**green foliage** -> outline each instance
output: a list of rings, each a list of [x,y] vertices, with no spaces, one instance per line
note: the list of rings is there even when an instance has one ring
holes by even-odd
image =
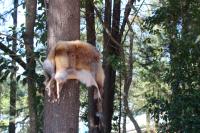
[[[0,82],[1,84],[5,84],[5,80],[8,85],[7,87],[2,87],[2,90],[0,100],[0,114],[6,116],[3,120],[4,121],[8,121],[9,119],[9,82],[12,82],[8,80],[11,74],[11,72],[16,71],[17,75],[16,80],[17,78],[17,87],[18,85],[17,92],[17,114],[16,118],[19,120],[17,122],[19,127],[21,128],[19,132],[25,132],[27,131],[28,119],[27,114],[28,116],[27,99],[27,85],[26,87],[27,81],[27,71],[20,67],[18,63],[17,64],[17,68],[12,67],[12,60],[9,56],[9,53],[5,53],[4,51],[0,51],[1,56],[0,57]],[[37,64],[36,73],[34,76],[35,82],[37,87],[36,98],[35,96],[37,108],[38,125],[39,132],[42,132],[43,118],[43,104],[44,96],[43,98],[44,84],[43,86],[44,77],[42,73],[42,69],[41,62],[45,60],[44,59],[46,55],[46,45],[47,33],[46,26],[47,28],[46,21],[46,14],[44,6],[44,2],[43,0],[39,0],[38,3],[38,8],[37,17],[34,36],[34,43],[35,41],[34,48],[34,53],[35,59]],[[15,32],[17,33],[17,38],[12,38],[12,35],[15,29],[11,25],[10,27],[6,27],[7,25],[4,26],[5,30],[4,35],[0,37],[0,42],[4,44],[6,46],[7,46],[11,51],[12,47],[13,40],[17,39],[17,48],[16,52],[22,60],[26,63],[26,61],[24,58],[26,54],[25,51],[25,47],[23,39],[24,38],[25,28],[25,24],[21,23],[17,28]],[[4,123],[5,129],[6,130],[7,130],[8,124],[7,122],[6,126]],[[25,4],[21,5],[25,8]],[[7,14],[11,16],[11,12]],[[6,21],[11,21],[12,23],[12,20],[8,20]],[[23,118],[27,118],[25,119],[23,121]],[[5,18],[7,19],[6,15]],[[7,90],[7,92],[4,91]],[[0,127],[2,126],[1,124]]]
[[[163,42],[162,45],[166,48],[166,52],[170,55],[168,58],[170,67],[166,70],[166,74],[163,79],[170,85],[172,93],[169,103],[161,98],[150,98],[149,102],[149,106],[158,114],[156,115],[161,117],[164,121],[161,125],[161,132],[198,132],[200,126],[199,121],[200,117],[199,110],[199,100],[200,96],[199,89],[200,82],[199,81],[200,78],[198,73],[200,69],[199,65],[200,49],[200,44],[198,40],[198,35],[200,34],[200,30],[198,25],[200,19],[199,18],[200,9],[199,8],[200,2],[195,0],[186,0],[182,1],[178,0],[176,1],[168,0],[166,4],[162,7],[157,10],[154,15],[147,20],[147,23],[150,29],[151,33],[157,34],[158,32],[155,31],[155,25],[157,25],[164,30],[164,34],[166,42]],[[163,117],[162,114],[166,114]]]
[[[162,6],[160,7],[154,5],[155,12],[145,21],[144,26],[136,22],[133,24],[134,32],[134,43],[133,54],[134,58],[133,69],[133,83],[130,90],[129,97],[129,106],[133,113],[135,115],[146,112],[150,112],[156,123],[159,123],[159,128],[160,132],[197,132],[200,128],[200,94],[199,90],[200,84],[200,29],[200,2],[197,0],[165,0],[160,2]],[[20,118],[24,118],[28,115],[27,102],[27,91],[26,82],[27,70],[21,71],[21,68],[14,68],[11,64],[11,59],[8,54],[1,51],[0,62],[0,81],[1,85],[0,96],[0,113],[5,116],[0,122],[1,132],[7,130],[9,115],[8,117],[9,107],[9,76],[12,71],[17,71],[17,79],[18,83],[17,96],[17,107]],[[37,114],[39,121],[39,132],[42,132],[43,107],[44,77],[42,73],[41,61],[42,63],[46,57],[47,33],[47,19],[45,5],[43,0],[38,0],[37,17],[34,35],[34,54],[37,65],[36,68],[35,81],[37,88],[36,102],[37,104]],[[128,50],[129,44],[126,42],[129,37],[126,37],[124,47],[125,57],[111,56],[107,58],[117,72],[116,92],[114,106],[113,127],[113,131],[118,131],[119,109],[119,101],[121,98],[119,95],[120,82],[123,82],[123,75],[129,65],[127,61],[129,53]],[[81,86],[81,97],[80,95],[81,109],[80,113],[81,117],[81,120],[87,124],[88,106],[87,90],[85,86]],[[26,25],[22,24],[17,28],[17,53],[24,61],[25,51],[23,40]],[[1,36],[0,42],[4,43],[7,47],[11,49],[13,38],[11,38],[14,29],[12,26],[6,27],[7,31],[7,36]],[[97,44],[101,44],[103,39],[102,33],[103,29],[101,24],[96,18],[96,30]],[[103,0],[95,0],[95,6],[99,8],[99,12],[103,14],[104,9]],[[84,23],[81,26],[81,37],[83,41],[86,37]],[[22,121],[23,128],[19,132],[27,132],[27,120]],[[4,21],[8,18],[0,15],[0,20]],[[81,8],[84,8],[85,1],[81,0]],[[101,51],[103,46],[98,45]],[[81,12],[83,17],[85,12]],[[154,0],[153,4],[158,1]]]
[[[5,82],[1,83],[0,100],[0,111],[1,115],[0,124],[0,131],[7,131],[9,122],[9,117],[10,119],[9,112],[9,108],[10,104],[9,102],[10,92],[9,88],[10,81],[8,80]],[[21,124],[21,126],[26,125],[27,127],[26,121],[19,121],[22,119],[26,118],[28,116],[27,99],[27,92],[25,88],[25,87],[20,84],[18,84],[17,91],[17,98],[16,109],[17,113],[16,118],[18,118],[16,122]]]
[[[85,85],[81,84],[80,89],[80,104],[81,102],[80,106],[81,106],[80,112],[80,116],[81,120],[85,123],[84,124],[88,126],[88,89]]]

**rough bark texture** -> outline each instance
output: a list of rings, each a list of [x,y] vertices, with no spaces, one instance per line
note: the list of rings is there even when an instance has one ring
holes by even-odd
[[[58,40],[76,40],[80,38],[80,1],[78,0],[57,0],[55,1],[51,0],[49,1],[48,18],[48,45],[50,49]]]
[[[66,83],[64,87],[66,87],[62,90],[60,102],[58,103],[51,103],[48,101],[49,99],[47,95],[45,97],[45,102],[44,121],[44,133],[78,133],[78,127],[79,119],[78,121],[79,115],[79,105],[80,107],[79,98],[79,89],[78,82],[76,81],[72,81],[72,80],[67,83]]]
[[[36,65],[35,61],[34,52],[33,40],[34,36],[34,28],[35,24],[36,14],[37,1],[33,0],[26,0],[26,21],[26,30],[24,34],[24,38],[26,53],[26,59],[27,63],[26,67],[27,75],[28,95],[29,114],[30,122],[29,122],[30,124],[29,133],[37,133],[37,125],[36,100],[35,101],[36,95],[36,87],[34,79],[35,77],[35,69]]]
[[[12,61],[13,71],[11,74],[10,79],[11,80],[10,87],[10,109],[9,116],[10,114],[9,125],[9,133],[15,133],[15,123],[16,107],[16,92],[17,88],[16,77],[16,63],[13,59]],[[16,32],[17,22],[17,12],[18,0],[14,0],[14,4],[13,21],[14,28],[13,33],[13,38],[16,38],[17,36]],[[17,41],[15,40],[13,40],[12,51],[16,52]]]
[[[78,133],[79,113],[79,108],[80,104],[79,99],[79,84],[76,80],[71,80],[66,83],[63,88],[61,93],[60,102],[58,103],[52,103],[47,100],[49,99],[47,95],[48,94],[45,94],[44,117],[44,133]],[[48,45],[50,49],[58,40],[76,40],[80,38],[80,1],[78,0],[51,0],[49,1],[48,18]]]
[[[92,87],[88,89],[88,111],[89,133],[99,133],[101,132],[100,123],[100,119],[95,115],[100,112],[99,111],[97,107],[98,105],[103,103],[98,103],[102,101],[94,100],[93,95],[94,97],[94,87]],[[86,1],[85,2],[86,16],[86,20],[87,38],[87,42],[95,46],[96,46],[96,39],[95,24],[94,7],[94,5],[93,0],[88,0]]]

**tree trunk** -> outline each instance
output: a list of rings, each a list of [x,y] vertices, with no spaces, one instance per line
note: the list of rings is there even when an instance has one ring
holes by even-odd
[[[112,126],[111,121],[112,123],[113,107],[114,97],[115,87],[116,71],[113,67],[112,63],[109,59],[110,55],[111,56],[117,57],[119,54],[119,46],[109,39],[108,35],[104,30],[104,67],[105,75],[104,94],[103,108],[104,120],[104,126],[105,124],[104,132],[107,133],[111,132]],[[105,1],[105,6],[104,23],[107,28],[112,31],[112,36],[117,42],[121,41],[119,39],[119,32],[120,12],[120,7],[121,1],[119,0],[114,0],[113,9],[112,30],[111,27],[111,9],[112,1]]]
[[[124,88],[124,110],[126,114],[130,119],[133,124],[134,125],[137,132],[138,133],[142,133],[142,132],[137,122],[133,116],[133,115],[130,109],[129,108],[128,103],[128,99],[129,91],[132,80],[132,76],[133,76],[132,72],[133,68],[133,52],[132,54],[133,48],[133,42],[134,36],[133,38],[134,34],[133,36],[134,33],[132,28],[129,24],[129,27],[132,33],[130,36],[130,41],[129,54],[128,65],[127,69],[125,73]]]
[[[97,113],[99,113],[99,109],[98,111],[97,108],[98,104],[101,104],[99,100],[94,100],[93,95],[94,97],[94,87],[90,87],[88,90],[88,117],[89,133],[98,133],[102,132],[100,126],[100,121],[99,117],[96,116]],[[93,0],[87,0],[89,1],[85,1],[86,16],[86,20],[87,38],[87,42],[93,45],[94,46],[96,46],[96,41],[95,24],[94,7],[94,5]]]
[[[88,93],[88,99],[89,97],[88,102],[89,102],[88,105],[88,117],[89,129],[89,133],[102,133],[100,126],[100,121],[99,117],[96,116],[96,115],[98,111],[97,107],[98,105],[98,100],[94,100],[93,95],[94,97],[94,91],[95,87],[90,87]]]
[[[85,13],[86,17],[86,21],[87,37],[87,42],[93,45],[94,46],[96,46],[96,37],[95,26],[95,22],[94,9],[94,5],[93,0],[89,0],[85,1],[85,3],[86,15]]]
[[[44,133],[78,133],[79,117],[79,108],[80,104],[79,99],[79,85],[78,81],[74,80],[71,80],[64,84],[63,88],[61,93],[60,102],[54,103],[49,102],[48,99],[49,99],[46,92],[45,94],[44,117]],[[72,0],[50,0],[49,2],[48,17],[48,45],[50,49],[53,45],[55,45],[58,40],[76,40],[80,38],[80,1],[78,0],[70,1]]]
[[[119,99],[119,114],[118,127],[119,133],[121,133],[122,132],[121,125],[122,111],[122,71],[119,71],[119,97],[118,95]]]
[[[37,119],[36,100],[36,87],[34,77],[35,79],[35,70],[36,64],[34,54],[34,45],[33,47],[34,41],[33,42],[34,34],[34,28],[35,24],[36,14],[37,1],[33,0],[26,0],[26,19],[25,17],[26,25],[26,30],[24,34],[24,38],[26,53],[26,59],[27,63],[26,67],[27,75],[28,93],[28,97],[29,113],[30,122],[28,123],[30,124],[29,133],[37,133]]]
[[[149,133],[150,133],[151,130],[150,121],[151,120],[149,111],[147,111],[146,114],[146,132]]]
[[[125,111],[124,110],[123,121],[123,133],[126,133],[126,116],[127,116]]]
[[[108,34],[107,35],[106,29],[104,29],[103,34],[104,43],[103,62],[103,66],[105,74],[104,91],[103,107],[103,111],[104,123],[103,121],[104,127],[104,131],[105,133],[109,133],[111,130],[111,125],[113,110],[114,91],[115,85],[115,72],[112,67],[110,61],[109,63],[108,57],[110,56],[110,52],[109,47],[110,49],[110,43],[111,41]],[[105,7],[104,20],[104,24],[107,28],[107,30],[111,31],[111,12],[112,0],[105,0]]]
[[[13,59],[12,61],[13,71],[11,74],[10,81],[11,79],[10,88],[10,111],[9,128],[9,133],[15,133],[15,123],[16,107],[16,92],[17,88],[16,77],[16,63]],[[17,12],[18,0],[14,0],[14,10],[12,18],[13,16],[13,24],[14,26],[13,31],[13,38],[17,38],[16,30],[17,24]],[[16,49],[17,43],[16,39],[13,40],[12,51],[15,52],[16,52]]]

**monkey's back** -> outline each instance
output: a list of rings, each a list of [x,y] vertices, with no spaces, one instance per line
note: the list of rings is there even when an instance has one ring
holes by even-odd
[[[90,44],[83,42],[76,40],[78,41],[59,41],[56,45],[55,51],[56,55],[55,54],[56,65],[59,65],[55,67],[58,69],[61,68],[72,68],[90,70],[92,66],[92,65],[97,63],[100,62],[100,54],[96,49],[95,47]]]

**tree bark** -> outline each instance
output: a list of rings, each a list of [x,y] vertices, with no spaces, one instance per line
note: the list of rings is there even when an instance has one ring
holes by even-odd
[[[100,121],[99,117],[96,116],[97,113],[100,113],[98,109],[98,104],[102,104],[101,101],[97,100],[94,100],[93,95],[94,97],[94,87],[90,87],[88,90],[88,117],[89,133],[100,133],[102,132],[100,126]],[[93,0],[87,0],[86,2],[85,0],[86,20],[87,38],[87,42],[93,45],[94,46],[96,46],[96,40],[95,23],[94,6]]]
[[[109,36],[104,29],[104,64],[103,62],[104,67],[105,75],[104,94],[103,106],[104,122],[105,127],[104,128],[104,132],[107,133],[111,132],[112,126],[111,121],[112,123],[113,107],[114,97],[115,87],[116,71],[113,67],[112,63],[109,58],[111,56],[117,57],[119,54],[120,49],[118,45],[114,42],[110,40]],[[105,6],[104,23],[106,27],[107,27],[109,31],[112,31],[112,37],[119,43],[119,32],[120,12],[120,7],[121,1],[119,0],[114,0],[113,8],[112,29],[111,28],[111,9],[112,1],[105,1]]]
[[[79,117],[79,108],[80,104],[79,99],[79,83],[75,80],[71,80],[64,84],[63,88],[61,93],[60,102],[52,103],[48,101],[49,97],[48,99],[47,93],[45,93],[44,116],[44,133],[78,133]],[[48,45],[50,49],[53,45],[55,45],[58,40],[76,40],[80,38],[80,1],[78,0],[70,1],[72,0],[50,0],[49,2],[48,17]]]
[[[34,54],[34,40],[33,42],[34,34],[34,30],[36,15],[37,1],[33,0],[26,0],[25,3],[26,1],[25,7],[26,5],[26,19],[25,17],[26,25],[26,30],[24,34],[24,40],[26,52],[26,59],[27,63],[26,66],[27,76],[28,92],[28,96],[29,114],[30,120],[29,125],[30,123],[29,133],[37,133],[37,119],[36,100],[36,86],[34,78],[35,78],[35,70],[36,64]]]
[[[111,40],[110,40],[109,36],[106,31],[107,30],[111,31],[111,12],[112,0],[105,0],[105,7],[104,20],[104,24],[107,29],[104,28],[103,35],[104,46],[103,57],[103,66],[105,74],[104,90],[103,109],[103,113],[104,121],[103,123],[104,127],[104,131],[105,133],[109,133],[111,130],[111,125],[113,110],[114,91],[115,85],[115,72],[112,67],[108,59],[108,58],[110,55],[110,50],[109,52],[110,44]]]
[[[13,59],[12,62],[13,70],[10,77],[11,82],[10,85],[10,111],[9,116],[10,114],[9,125],[9,133],[15,133],[15,123],[16,107],[16,92],[17,88],[16,75],[16,63]],[[12,16],[13,18],[13,26],[14,24],[13,33],[13,38],[17,38],[16,28],[17,26],[17,14],[18,0],[14,0],[14,11]],[[15,40],[13,40],[12,51],[16,52],[17,41]]]
[[[90,89],[89,87],[88,95],[88,99],[89,97],[88,102],[89,102],[88,105],[88,117],[89,129],[89,133],[102,133],[102,130],[100,126],[100,121],[99,117],[96,116],[98,112],[98,107],[97,107],[99,103],[98,104],[98,100],[94,100],[93,95],[94,97],[94,91],[95,87],[91,87]]]
[[[87,37],[87,42],[93,45],[94,46],[96,46],[96,39],[95,24],[95,20],[94,9],[94,5],[93,0],[89,0],[85,1],[85,3],[86,15],[85,13],[86,17],[86,21]]]

